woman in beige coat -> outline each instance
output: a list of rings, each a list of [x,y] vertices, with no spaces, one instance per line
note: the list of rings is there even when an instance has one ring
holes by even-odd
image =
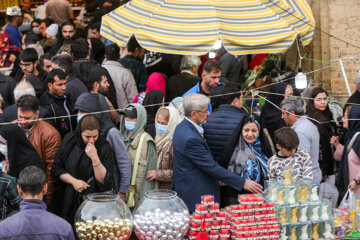
[[[176,127],[180,122],[182,120],[177,109],[173,107],[164,107],[159,109],[155,117],[156,121],[156,135],[155,140],[158,156],[157,165],[156,170],[151,170],[147,172],[146,177],[147,180],[156,180],[155,187],[157,189],[171,189],[171,184],[173,168],[173,153],[172,138]]]

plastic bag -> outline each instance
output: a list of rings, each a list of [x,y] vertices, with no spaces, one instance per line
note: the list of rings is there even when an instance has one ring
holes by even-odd
[[[339,197],[339,193],[335,185],[335,177],[336,176],[332,175],[328,177],[328,178],[325,182],[321,183],[320,188],[320,196],[325,199],[327,199],[331,202],[332,206],[332,208],[336,208],[337,206],[337,202]]]
[[[351,190],[349,189],[344,196],[340,204],[340,208],[347,208],[347,210],[355,210],[356,204],[356,198],[355,193]]]

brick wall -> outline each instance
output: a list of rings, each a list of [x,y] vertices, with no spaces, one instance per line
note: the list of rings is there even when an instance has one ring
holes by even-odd
[[[330,34],[360,47],[360,0],[310,0],[317,27]],[[307,51],[313,59],[321,60],[324,62],[313,62],[303,61],[303,66],[304,72],[325,67],[330,59],[334,59],[345,58],[360,55],[360,48],[352,47],[325,34],[320,32],[319,30],[315,30],[313,41],[311,45],[301,50],[302,54]],[[320,86],[328,90],[331,90],[334,96],[343,97],[347,95],[344,79],[337,61],[334,66],[321,72],[314,73],[313,76],[316,86]],[[355,79],[358,69],[360,69],[360,59],[357,61],[343,61],[352,93],[355,89]],[[288,65],[295,67],[296,47],[294,46],[286,53]]]

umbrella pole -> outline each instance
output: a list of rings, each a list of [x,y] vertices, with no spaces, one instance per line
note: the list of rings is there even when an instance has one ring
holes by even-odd
[[[345,70],[343,63],[344,62],[340,59],[339,58],[339,62],[342,73],[344,77],[345,82],[349,96],[353,95],[351,94],[351,90],[349,85],[347,76]]]

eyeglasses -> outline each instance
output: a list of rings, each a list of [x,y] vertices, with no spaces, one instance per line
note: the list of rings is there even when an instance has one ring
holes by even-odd
[[[205,113],[209,113],[209,110],[207,108],[206,110],[196,111],[198,112]]]

